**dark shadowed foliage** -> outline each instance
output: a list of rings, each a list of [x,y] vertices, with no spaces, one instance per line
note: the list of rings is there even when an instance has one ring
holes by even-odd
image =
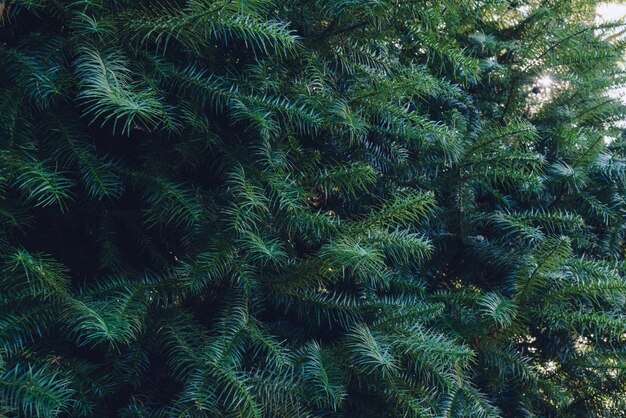
[[[619,127],[626,111],[617,90],[625,81],[620,23],[594,24],[595,0],[168,0],[0,0],[0,417],[626,417],[626,268],[624,264],[626,229],[626,142]]]

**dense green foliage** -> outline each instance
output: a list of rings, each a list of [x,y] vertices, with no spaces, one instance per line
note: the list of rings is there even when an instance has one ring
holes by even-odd
[[[620,66],[625,44],[612,34],[618,24],[595,25],[592,0],[169,0],[0,0],[0,416],[460,417],[626,417],[626,221],[626,142],[618,128],[626,110],[614,91],[626,78]]]

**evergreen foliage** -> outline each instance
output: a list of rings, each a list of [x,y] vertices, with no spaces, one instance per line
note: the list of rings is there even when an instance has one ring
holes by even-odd
[[[626,116],[626,106],[613,94],[626,80],[621,62],[626,42],[610,34],[622,23],[594,23],[595,0],[283,0],[0,0],[0,416],[250,417],[626,417],[626,140],[619,127]],[[549,90],[538,81],[550,76]]]

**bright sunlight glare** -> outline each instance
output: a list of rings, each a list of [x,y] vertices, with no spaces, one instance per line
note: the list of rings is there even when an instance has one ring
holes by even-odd
[[[538,80],[538,83],[542,86],[546,88],[550,86],[553,82],[553,78],[547,75],[542,77]]]
[[[598,6],[597,11],[598,20],[603,21],[619,20],[620,19],[626,18],[626,4],[622,3],[605,3]]]

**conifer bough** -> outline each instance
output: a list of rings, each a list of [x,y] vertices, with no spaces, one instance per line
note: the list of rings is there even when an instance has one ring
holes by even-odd
[[[624,417],[626,409],[626,284],[625,279],[626,143],[619,127],[626,109],[613,92],[625,83],[620,22],[594,24],[595,0],[439,0],[417,1],[365,0],[171,0],[0,0],[0,417]]]

